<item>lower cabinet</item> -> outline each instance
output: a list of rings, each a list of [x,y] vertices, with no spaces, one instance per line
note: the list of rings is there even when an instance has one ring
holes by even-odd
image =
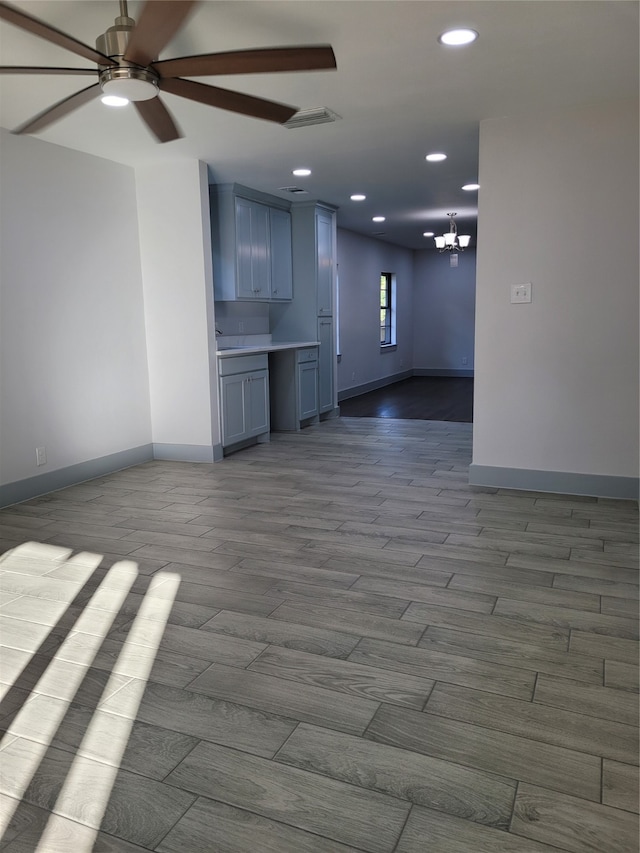
[[[227,447],[270,432],[269,381],[268,360],[266,355],[230,357],[219,360],[222,427],[222,446]]]
[[[297,367],[298,395],[298,419],[302,421],[318,416],[318,373],[317,358],[312,361],[299,363]]]
[[[302,425],[318,418],[318,347],[312,347],[272,352],[270,356],[271,396],[271,425],[275,431],[298,431]]]
[[[333,318],[321,316],[318,320],[318,333],[317,337],[320,344],[319,348],[318,365],[319,407],[319,413],[323,414],[334,409],[334,367],[335,363],[334,346]]]

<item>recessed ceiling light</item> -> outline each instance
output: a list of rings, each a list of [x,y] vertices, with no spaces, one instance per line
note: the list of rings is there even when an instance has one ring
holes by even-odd
[[[102,103],[108,106],[115,107],[119,107],[124,106],[130,103],[129,99],[122,97],[114,95],[106,95],[101,98]]]
[[[474,30],[466,28],[459,28],[446,31],[438,37],[438,41],[442,44],[449,46],[463,46],[471,43],[478,38],[478,33]]]
[[[462,190],[467,191],[474,191],[479,189],[480,185],[476,183],[469,183],[471,184],[466,184],[462,186]]]
[[[295,176],[300,177],[305,177],[311,175],[311,170],[307,168],[298,168],[293,170],[292,174]]]
[[[425,159],[430,162],[439,162],[447,159],[447,155],[443,153],[439,152],[435,152],[427,155]]]
[[[362,194],[354,194],[349,197],[353,201],[363,201],[366,199],[366,195]]]
[[[386,218],[383,216],[374,216],[373,218],[372,216],[372,221],[377,222],[384,222]]]
[[[432,237],[434,236],[434,232],[430,231],[425,231],[427,232],[423,232],[423,236],[426,237]]]

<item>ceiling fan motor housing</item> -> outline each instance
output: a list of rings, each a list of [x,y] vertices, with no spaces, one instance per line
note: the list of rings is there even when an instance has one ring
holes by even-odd
[[[126,16],[120,16],[115,19],[114,26],[110,27],[107,31],[96,39],[96,49],[107,56],[112,57],[122,57],[126,50],[131,32],[135,26],[135,22],[133,18]]]

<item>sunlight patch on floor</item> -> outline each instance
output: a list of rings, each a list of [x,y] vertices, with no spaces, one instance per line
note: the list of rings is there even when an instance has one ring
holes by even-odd
[[[82,816],[84,825],[80,838],[74,836],[74,853],[91,853],[102,821],[180,582],[180,575],[159,571],[150,581],[137,613],[80,743],[76,750],[48,821],[34,853],[43,853],[59,849],[67,833],[65,819],[78,820],[77,803],[87,801],[87,770],[91,769],[91,799]],[[24,746],[18,779],[15,774],[1,786],[7,795],[0,823],[0,838],[4,834],[64,721],[65,717],[115,620],[139,575],[137,563],[123,559],[110,568],[87,602],[79,605],[81,612],[0,741],[0,749],[19,750]],[[77,594],[101,563],[102,555],[83,553],[72,558],[70,550],[29,542],[4,555],[1,560],[2,571],[13,578],[17,596],[10,603],[51,605],[50,623],[58,625]],[[22,622],[35,632],[29,643],[32,650],[13,679],[15,685],[27,670],[33,655],[51,634],[52,626]],[[38,582],[60,580],[60,590],[68,588],[69,601],[53,601],[38,597]],[[125,683],[136,687],[123,693],[118,718],[99,710],[102,703],[122,689]],[[64,684],[64,696],[52,693],[49,684]],[[12,687],[3,685],[4,694],[10,693]],[[24,592],[20,588],[20,578],[24,578]],[[7,618],[7,623],[16,623],[19,619]],[[162,595],[153,594],[162,586]],[[76,581],[70,587],[66,580]]]

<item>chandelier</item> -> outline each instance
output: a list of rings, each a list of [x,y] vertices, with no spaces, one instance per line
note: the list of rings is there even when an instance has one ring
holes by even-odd
[[[449,251],[463,251],[469,246],[470,240],[470,235],[458,235],[457,228],[454,218],[457,214],[453,212],[447,214],[450,218],[449,232],[447,232],[443,235],[434,237],[436,245],[440,252]]]

